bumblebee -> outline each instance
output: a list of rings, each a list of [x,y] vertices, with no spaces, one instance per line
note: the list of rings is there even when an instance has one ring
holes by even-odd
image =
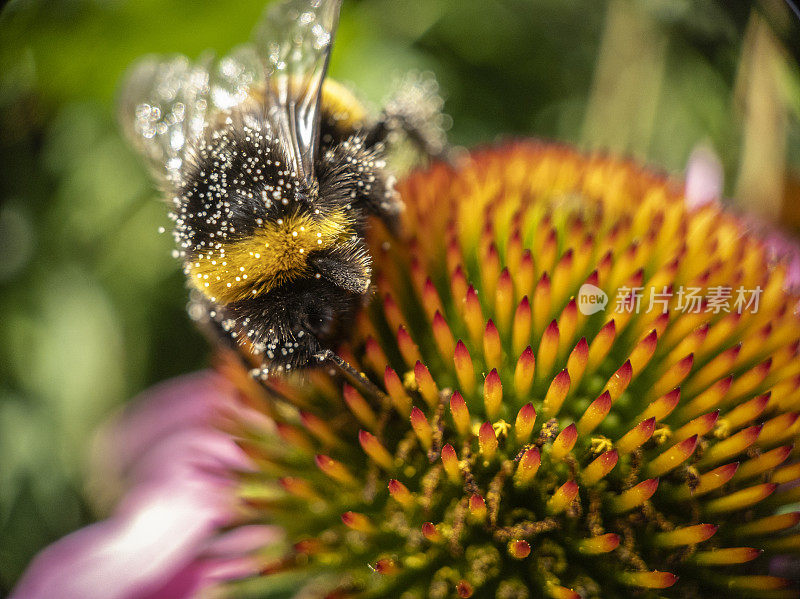
[[[342,0],[288,0],[269,7],[251,42],[219,61],[208,57],[193,63],[183,56],[146,58],[133,69],[121,93],[120,117],[124,133],[138,151],[147,158],[170,203],[176,251],[193,292],[192,312],[215,325],[221,334],[261,361],[261,375],[337,358],[331,349],[342,339],[370,289],[371,259],[364,237],[369,217],[374,216],[396,232],[402,207],[386,159],[388,140],[402,132],[427,155],[441,154],[445,148],[439,100],[429,80],[408,81],[397,98],[375,118],[347,87],[325,77]]]

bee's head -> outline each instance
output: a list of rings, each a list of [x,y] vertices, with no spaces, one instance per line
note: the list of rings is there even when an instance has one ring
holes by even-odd
[[[264,356],[273,366],[294,367],[307,364],[323,349],[332,349],[334,344],[346,336],[351,329],[356,312],[362,304],[362,295],[348,292],[326,280],[312,277],[281,286],[264,295],[231,303],[222,310],[226,319],[232,319],[241,325],[239,331],[251,346]]]

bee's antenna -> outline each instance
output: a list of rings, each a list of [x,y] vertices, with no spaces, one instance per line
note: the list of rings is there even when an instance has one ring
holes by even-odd
[[[370,379],[360,372],[340,356],[331,350],[327,349],[315,355],[321,362],[328,361],[347,379],[353,384],[374,397],[385,405],[390,401],[387,395],[376,386]]]

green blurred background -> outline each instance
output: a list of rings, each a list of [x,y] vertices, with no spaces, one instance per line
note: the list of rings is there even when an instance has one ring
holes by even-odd
[[[0,390],[0,595],[8,591],[34,553],[60,536],[102,515],[84,486],[93,430],[116,408],[152,383],[206,365],[209,348],[186,319],[184,279],[170,255],[171,236],[157,233],[170,222],[139,159],[124,145],[114,121],[114,93],[125,68],[142,53],[179,52],[195,57],[207,47],[223,53],[247,39],[263,8],[263,0],[180,2],[176,0],[21,0],[8,3],[0,16]],[[800,70],[800,30],[797,19],[781,0],[758,3],[722,0],[346,0],[331,67],[332,76],[352,84],[376,106],[387,93],[393,77],[411,69],[434,71],[439,80],[453,124],[450,139],[465,147],[512,135],[537,135],[628,154],[680,175],[695,144],[705,143],[719,154],[726,172],[726,192],[766,218],[794,230],[800,222]]]

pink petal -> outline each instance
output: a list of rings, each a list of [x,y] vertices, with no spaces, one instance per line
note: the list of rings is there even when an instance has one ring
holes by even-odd
[[[131,485],[178,476],[192,476],[210,479],[212,473],[234,468],[241,469],[249,468],[250,464],[242,451],[234,442],[232,438],[219,431],[211,429],[210,425],[205,429],[188,429],[184,431],[177,431],[147,449],[129,469],[127,473],[127,482]]]
[[[709,204],[717,204],[722,196],[724,179],[723,167],[717,155],[708,146],[698,146],[692,151],[687,165],[686,174],[685,194],[687,206],[691,209],[696,209]]]
[[[283,531],[279,527],[264,525],[249,525],[236,528],[212,540],[204,554],[213,557],[225,557],[246,555],[256,550],[276,543],[284,537]]]
[[[126,498],[124,508],[109,520],[92,525],[69,535],[47,548],[35,558],[11,596],[15,599],[57,598],[62,599],[129,599],[150,597],[153,590],[163,586],[194,559],[198,550],[220,523],[219,497],[204,497],[206,491],[200,484],[184,483],[168,490],[160,486],[138,490]]]
[[[145,595],[134,596],[128,599],[180,599],[196,597],[200,591],[221,582],[239,579],[258,574],[258,569],[256,561],[248,558],[226,559],[208,559],[200,560],[190,563],[162,586],[149,592]]]
[[[786,289],[792,292],[797,292],[800,287],[800,241],[790,235],[783,232],[776,227],[771,227],[768,225],[761,225],[765,232],[765,245],[769,256],[772,261],[785,263],[786,271],[784,285]]]
[[[247,418],[247,411],[238,405],[233,387],[216,374],[205,372],[169,381],[140,396],[101,433],[96,449],[100,471],[100,491],[114,484],[129,488],[111,518],[78,531],[53,544],[35,558],[12,596],[18,599],[57,597],[64,599],[178,599],[195,596],[197,591],[218,581],[255,574],[257,562],[248,555],[281,537],[277,529],[266,526],[246,526],[220,535],[218,531],[233,522],[235,499],[227,471],[248,468],[252,465],[231,437],[213,426],[222,409]],[[272,424],[262,419],[251,424],[267,431]]]
[[[145,392],[133,400],[127,409],[123,412],[102,431],[97,449],[103,461],[111,464],[122,473],[149,448],[175,432],[196,428],[207,429],[217,410],[222,406],[235,401],[235,390],[225,379],[211,371],[203,371],[167,381]]]

